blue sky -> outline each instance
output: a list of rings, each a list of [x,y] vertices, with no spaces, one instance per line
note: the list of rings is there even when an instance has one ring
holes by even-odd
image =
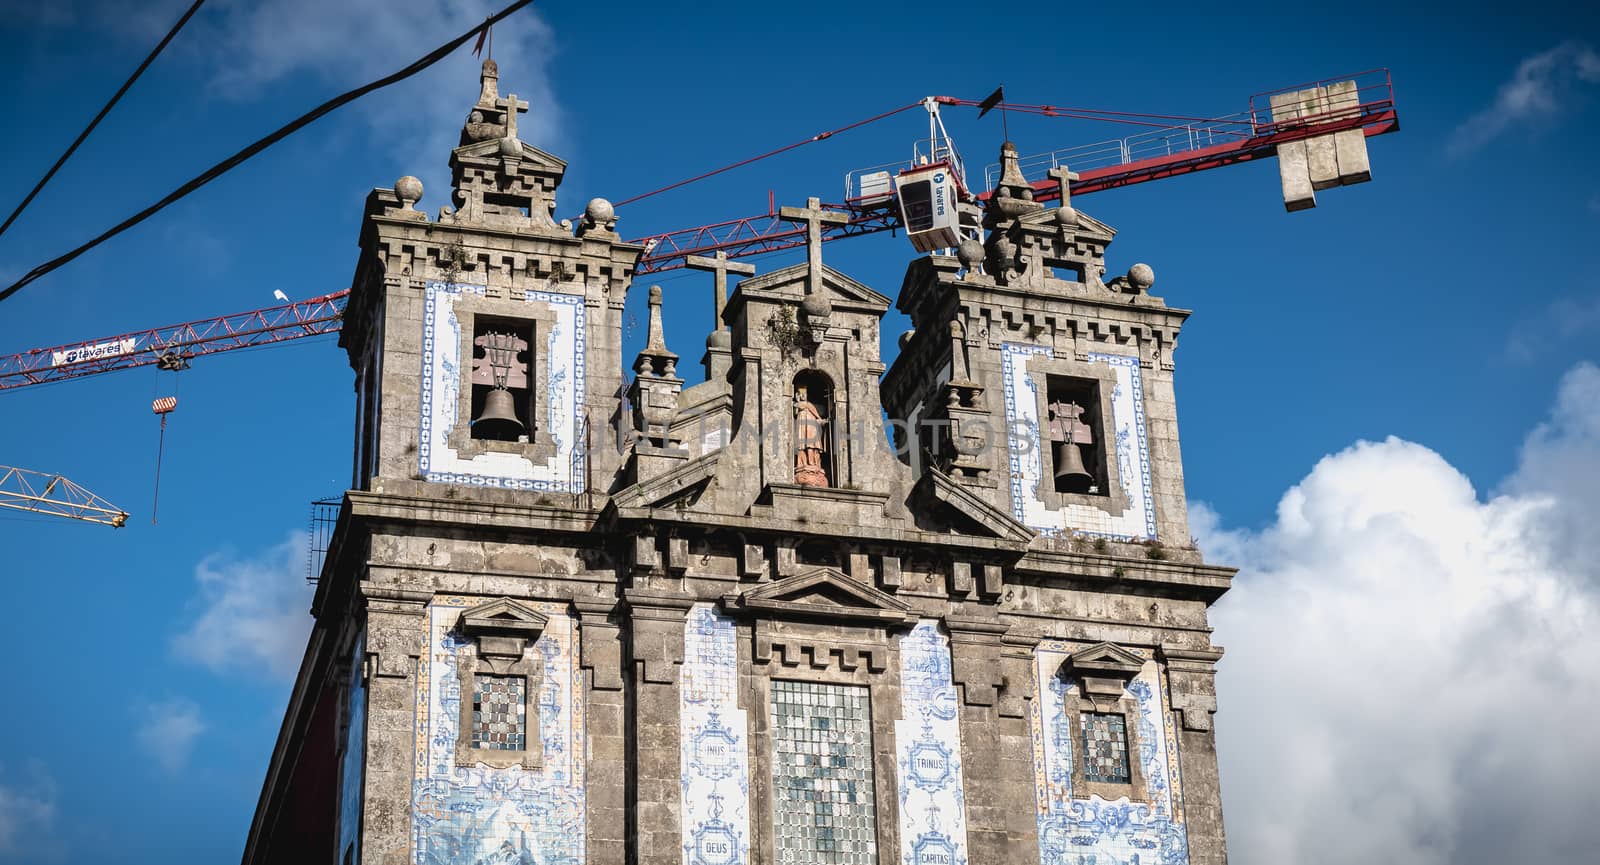
[[[1223,615],[1220,644],[1273,651],[1242,610],[1279,617],[1273,578],[1316,566],[1287,556],[1297,501],[1366,501],[1400,476],[1451,488],[1467,541],[1428,533],[1425,542],[1466,548],[1500,517],[1488,494],[1576,509],[1563,467],[1594,466],[1584,361],[1600,360],[1600,171],[1591,157],[1600,124],[1600,16],[1576,3],[1464,4],[1407,9],[1393,4],[1070,7],[1019,4],[1006,16],[969,3],[886,8],[857,4],[622,3],[538,5],[497,29],[502,88],[532,100],[522,137],[569,160],[560,213],[575,214],[592,195],[619,199],[936,93],[980,99],[1002,80],[1011,100],[1178,114],[1236,113],[1254,92],[1381,66],[1393,69],[1403,131],[1370,141],[1374,182],[1321,193],[1315,211],[1285,214],[1271,160],[1098,194],[1074,203],[1122,232],[1109,253],[1113,275],[1139,260],[1155,267],[1155,293],[1195,311],[1177,350],[1179,408],[1189,496],[1206,503],[1195,531],[1248,564],[1240,588],[1262,587]],[[17,653],[0,727],[0,861],[221,862],[239,855],[305,629],[302,579],[307,502],[343,490],[350,467],[351,374],[340,350],[325,338],[204,359],[179,377],[144,369],[0,395],[0,463],[62,472],[134,514],[122,531],[40,518],[0,518]],[[0,352],[8,353],[272,304],[274,288],[300,299],[349,286],[364,192],[409,172],[425,180],[424,209],[444,204],[447,150],[476,91],[476,62],[463,52],[413,80],[345,109],[0,305]],[[403,64],[483,17],[487,3],[263,0],[208,4],[0,244],[0,277],[10,280],[108,225],[313,104]],[[0,203],[9,210],[187,3],[0,3],[10,62],[0,82],[0,116],[7,117]],[[903,157],[926,123],[913,113],[621,210],[619,231],[631,237],[764,212],[769,189],[781,204],[839,197],[846,170]],[[1234,771],[1224,736],[1224,770],[1237,862],[1293,852],[1234,823],[1314,819],[1264,811],[1272,786],[1241,760]],[[710,313],[708,275],[661,274],[670,347],[698,359]],[[827,262],[891,295],[914,252],[886,234],[827,246]],[[1015,117],[1010,132],[1025,155],[1134,132],[1090,122]],[[966,109],[946,119],[971,165],[993,160],[1000,124]],[[1542,534],[1548,578],[1583,606],[1600,579]],[[157,428],[148,401],[176,391],[181,403],[168,428],[159,525],[149,523]],[[1405,850],[1448,850],[1455,810]],[[1271,704],[1239,679],[1236,707]],[[1520,579],[1516,568],[1485,575],[1486,585]],[[1316,478],[1370,478],[1354,489]],[[887,354],[904,322],[885,324]],[[1567,799],[1594,802],[1592,781]],[[1304,775],[1308,790],[1339,780]],[[1425,497],[1409,513],[1436,513]]]

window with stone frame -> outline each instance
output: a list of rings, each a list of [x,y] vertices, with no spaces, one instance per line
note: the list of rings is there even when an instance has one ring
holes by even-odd
[[[774,679],[771,683],[772,776],[776,862],[780,865],[874,865],[877,861],[877,827],[873,762],[873,742],[869,688],[861,686]]]
[[[456,750],[457,766],[484,764],[494,768],[522,767],[535,768],[542,764],[543,742],[540,732],[537,695],[543,680],[543,658],[534,647],[547,619],[540,613],[514,600],[502,599],[478,605],[463,612],[457,624],[459,635],[456,663],[460,689],[459,723]]]
[[[1127,688],[1143,667],[1143,658],[1110,643],[1101,643],[1070,655],[1059,672],[1068,687],[1063,707],[1072,741],[1072,786],[1074,798],[1087,798],[1093,794],[1109,801],[1124,797],[1136,802],[1149,801],[1139,760],[1140,746],[1138,735],[1139,704]]]

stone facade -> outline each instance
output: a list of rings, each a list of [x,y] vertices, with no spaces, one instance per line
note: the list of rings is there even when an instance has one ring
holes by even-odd
[[[612,206],[596,198],[577,226],[552,218],[564,162],[516,139],[517,98],[501,97],[492,61],[451,160],[453,205],[425,215],[414,177],[369,195],[342,342],[356,375],[354,471],[316,596],[314,628],[246,848],[244,863],[640,865],[1225,863],[1213,730],[1215,662],[1206,610],[1229,586],[1232,569],[1205,564],[1189,542],[1173,393],[1173,348],[1186,313],[1150,295],[1150,268],[1103,280],[1112,229],[1071,207],[1042,208],[1016,174],[1012,148],[985,222],[988,240],[913,261],[895,299],[823,264],[816,239],[805,262],[754,276],[722,259],[697,259],[719,281],[742,274],[705,342],[707,381],[685,388],[653,289],[647,345],[623,372],[622,309],[642,247],[620,239]],[[881,361],[881,319],[894,303],[914,322],[891,369]],[[813,202],[782,215],[813,228],[836,218]]]

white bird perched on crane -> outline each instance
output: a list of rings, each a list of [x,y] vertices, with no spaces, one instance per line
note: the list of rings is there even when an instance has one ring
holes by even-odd
[[[286,304],[290,302],[290,298],[280,289],[274,289],[274,297],[279,301]]]

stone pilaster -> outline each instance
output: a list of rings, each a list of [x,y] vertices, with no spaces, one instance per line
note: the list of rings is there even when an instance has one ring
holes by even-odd
[[[1195,649],[1162,647],[1162,655],[1166,663],[1172,705],[1178,717],[1180,767],[1191,865],[1226,865],[1227,858],[1215,740],[1211,716],[1217,709],[1214,683],[1215,665],[1222,655],[1221,649]]]
[[[634,865],[682,865],[682,825],[679,696],[679,669],[683,659],[684,630],[687,612],[695,600],[692,596],[635,590],[626,593],[630,634],[629,657],[632,712],[626,720],[627,766],[632,768],[627,806],[627,836],[635,846],[626,860]]]
[[[373,865],[407,865],[411,860],[411,792],[413,786],[418,660],[426,651],[426,607],[432,592],[412,591],[363,583],[360,590],[366,600],[368,692],[365,782],[361,861]]]

